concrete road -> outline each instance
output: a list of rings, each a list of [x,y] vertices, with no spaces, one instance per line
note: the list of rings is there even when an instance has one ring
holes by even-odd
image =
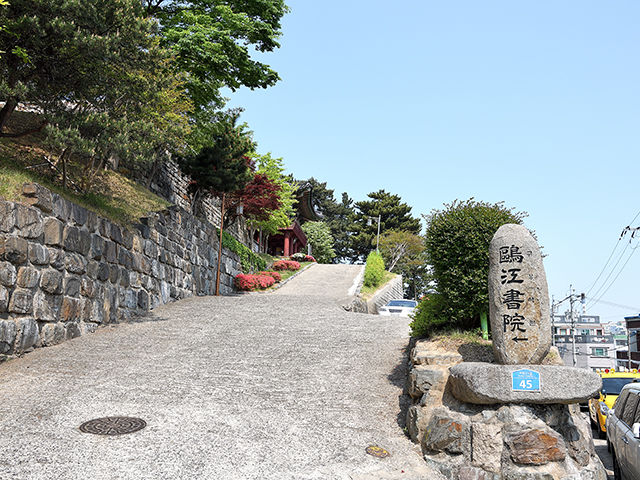
[[[159,308],[139,322],[106,327],[95,333],[52,347],[40,349],[0,366],[0,479],[347,479],[351,480],[441,478],[426,467],[419,450],[403,433],[402,402],[408,338],[407,319],[348,313],[337,307],[359,272],[358,267],[313,265],[276,293],[192,298]],[[146,420],[146,428],[128,435],[102,436],[80,432],[82,422],[108,416],[131,416]],[[371,444],[391,452],[388,458],[377,458],[364,453]]]
[[[612,454],[608,452],[606,440],[602,439],[599,439],[597,427],[596,429],[592,424],[592,433],[596,452],[603,464],[606,470],[608,480],[614,480],[613,465],[613,461]],[[583,413],[589,421],[589,412]]]

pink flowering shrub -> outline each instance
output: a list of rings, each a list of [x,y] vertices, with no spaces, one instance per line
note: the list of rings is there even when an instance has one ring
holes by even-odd
[[[265,275],[273,277],[273,279],[276,281],[274,282],[279,282],[282,280],[282,276],[279,272],[273,271],[261,271],[263,272],[259,272],[258,275]]]
[[[316,261],[314,257],[309,255],[305,255],[305,257],[304,261],[309,262],[316,262]]]
[[[240,274],[235,277],[234,282],[237,289],[241,291],[249,291],[261,289],[265,289],[271,287],[275,283],[275,279],[269,275]]]
[[[290,270],[292,271],[299,270],[301,266],[299,262],[290,260],[279,260],[281,261],[276,261],[273,265],[273,269],[278,271],[283,270]]]

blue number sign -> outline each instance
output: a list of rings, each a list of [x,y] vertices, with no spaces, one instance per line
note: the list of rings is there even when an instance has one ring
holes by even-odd
[[[512,372],[512,391],[540,391],[540,373],[529,369],[523,369]]]

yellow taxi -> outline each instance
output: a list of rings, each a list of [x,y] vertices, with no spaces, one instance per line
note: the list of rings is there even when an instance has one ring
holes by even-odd
[[[640,373],[636,370],[617,371],[614,369],[603,369],[598,371],[603,381],[603,386],[598,396],[589,400],[589,410],[592,423],[597,427],[599,436],[602,439],[606,438],[606,433],[605,422],[609,409],[611,409],[624,385],[630,383],[636,379],[640,379]]]

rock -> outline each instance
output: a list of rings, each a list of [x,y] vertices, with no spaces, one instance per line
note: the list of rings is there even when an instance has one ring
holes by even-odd
[[[500,473],[491,473],[486,471],[479,468],[469,467],[461,467],[458,476],[459,480],[502,480]]]
[[[15,343],[17,332],[17,326],[15,322],[6,320],[0,320],[0,354],[12,353]]]
[[[33,311],[33,293],[29,290],[18,288],[16,288],[11,296],[8,311],[13,313],[24,314],[31,314]]]
[[[16,284],[17,276],[16,268],[12,264],[8,262],[0,262],[0,284],[8,287],[12,287]]]
[[[15,207],[13,203],[8,202],[0,201],[0,232],[10,233],[13,229],[15,225]]]
[[[58,344],[64,342],[66,335],[66,331],[63,324],[59,323],[54,323],[52,324],[47,324],[42,327],[41,334],[41,339],[43,346],[50,346]]]
[[[74,275],[67,275],[64,280],[64,296],[76,297],[80,294],[81,281],[81,277]]]
[[[23,238],[15,237],[0,237],[0,261],[3,260],[10,262],[17,265],[24,263],[27,259],[28,253],[28,241]]]
[[[530,429],[530,430],[510,432],[504,434],[504,441],[510,451],[511,458],[514,463],[521,465],[542,465],[552,462],[556,462],[563,461],[566,457],[566,448],[563,440],[558,433],[550,429]]]
[[[602,386],[602,381],[599,375],[594,372],[579,368],[551,365],[504,365],[467,362],[451,367],[449,380],[452,394],[461,401],[476,404],[521,403],[544,404],[567,404],[584,402],[599,392]],[[525,368],[540,373],[540,391],[527,391],[513,390],[512,373]]]
[[[7,311],[9,302],[9,293],[7,289],[3,286],[0,285],[0,312],[4,312]]]
[[[535,240],[524,226],[509,224],[500,227],[492,239],[489,249],[489,308],[494,351],[498,364],[539,364],[546,355],[551,345],[551,330],[547,281],[539,248]]]
[[[36,183],[25,183],[23,186],[22,193],[25,198],[26,203],[39,209],[46,213],[51,213],[53,210],[53,201],[51,191],[44,187]]]
[[[455,419],[443,413],[436,413],[431,419],[427,427],[423,443],[425,450],[434,452],[445,451],[451,454],[461,454],[468,441],[468,421],[461,419]]]
[[[43,231],[43,222],[41,213],[37,210],[20,204],[16,204],[15,217],[15,225],[17,228],[17,232],[19,236],[29,238],[36,238],[42,235]]]
[[[35,265],[47,265],[50,261],[50,257],[49,250],[45,247],[39,243],[29,242],[28,245],[28,258],[31,263]]]
[[[21,318],[16,321],[17,329],[15,351],[19,353],[30,351],[40,343],[39,329],[36,321],[32,318]]]
[[[32,288],[38,285],[40,278],[40,271],[32,267],[26,267],[22,266],[18,271],[17,280],[17,286],[23,288]]]
[[[442,381],[443,377],[443,373],[437,370],[420,368],[415,368],[410,371],[408,378],[408,393],[413,398],[420,398],[423,394],[428,393],[432,387]]]
[[[87,260],[82,256],[78,254],[74,253],[67,253],[65,260],[65,267],[68,272],[74,274],[85,274],[87,265]]]
[[[81,313],[81,307],[82,305],[80,299],[66,296],[64,296],[62,302],[61,310],[60,315],[60,320],[64,322],[69,322],[77,320]]]
[[[53,269],[47,269],[42,272],[40,280],[40,288],[46,292],[52,294],[58,294],[62,292],[63,282],[63,273],[57,270]]]
[[[60,249],[50,247],[48,248],[50,256],[50,266],[55,269],[59,270],[63,270],[65,265],[66,255],[64,251]]]
[[[100,236],[95,234],[91,238],[91,247],[90,254],[92,259],[97,260],[101,259],[104,251],[105,243],[104,239]]]
[[[489,424],[474,422],[471,425],[471,431],[472,445],[471,458],[473,465],[494,473],[500,473],[501,460],[503,449],[503,442],[499,440],[501,437],[501,426],[496,424]]]
[[[62,302],[62,295],[52,295],[40,291],[35,293],[34,298],[34,315],[37,320],[49,322],[57,322],[60,318],[60,313]]]
[[[64,227],[63,223],[56,219],[51,217],[49,217],[44,220],[44,244],[51,246],[62,246],[63,240]]]

